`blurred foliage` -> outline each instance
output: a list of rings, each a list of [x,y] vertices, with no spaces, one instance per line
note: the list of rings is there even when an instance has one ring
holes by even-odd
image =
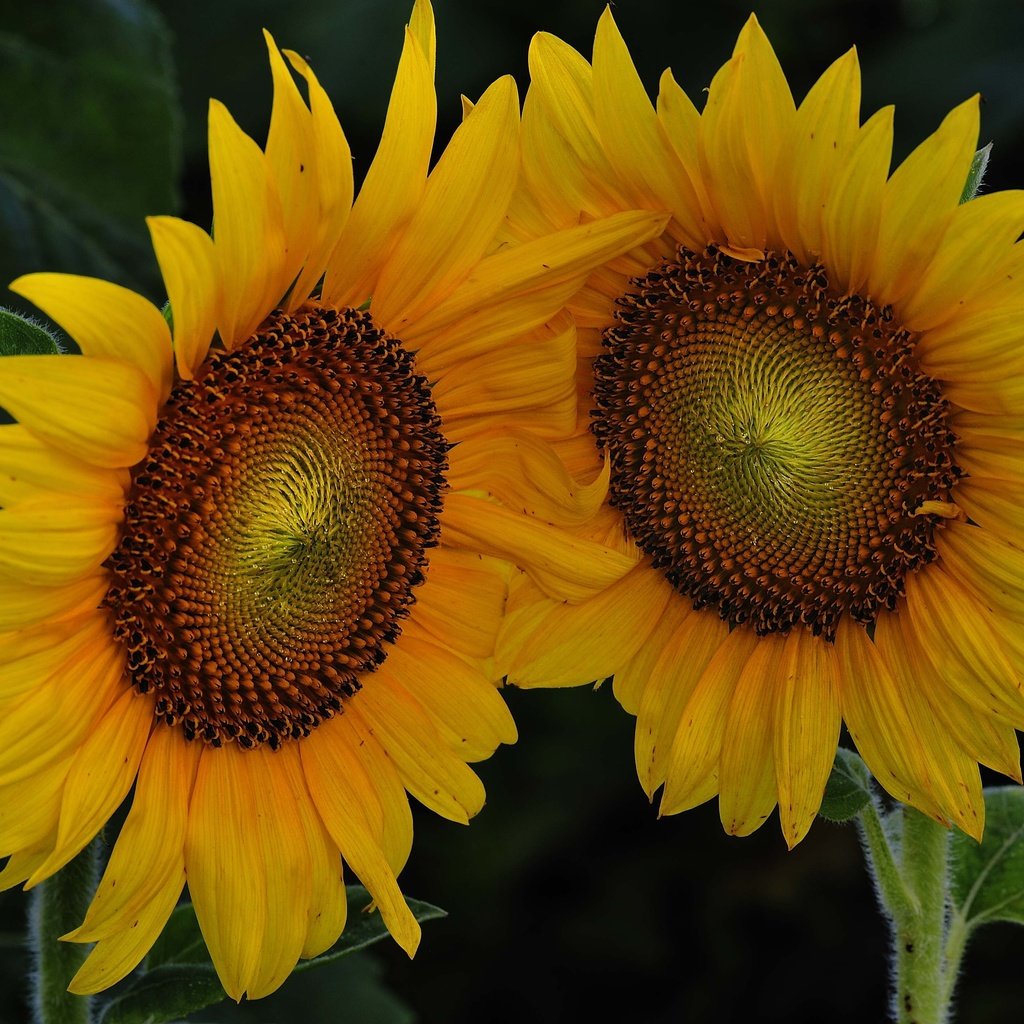
[[[294,977],[267,1001],[200,1011],[194,1021],[368,1024],[399,1020],[450,1024],[560,1022],[600,1015],[650,1024],[695,1020],[852,1024],[883,1019],[886,937],[852,831],[820,821],[791,855],[773,822],[744,841],[723,836],[714,804],[660,822],[640,791],[632,760],[632,723],[605,689],[508,694],[523,739],[478,767],[488,789],[488,806],[468,830],[418,813],[416,843],[403,887],[444,905],[451,916],[432,925],[414,962],[389,941],[323,971]],[[217,96],[257,140],[265,139],[271,91],[261,27],[309,57],[332,98],[351,142],[359,177],[374,153],[411,0],[219,0],[57,0],[45,6],[0,0],[0,270],[8,277],[38,269],[100,273],[162,300],[142,220],[145,214],[177,212],[206,226],[211,218],[205,142],[207,98]],[[981,143],[994,142],[985,191],[1024,183],[1024,6],[1017,0],[733,0],[700,4],[678,0],[619,0],[614,13],[649,89],[668,65],[697,103],[752,6],[771,37],[798,99],[830,62],[855,43],[863,65],[865,115],[889,102],[897,106],[897,159],[907,154],[953,106],[979,90],[984,96]],[[461,117],[460,92],[476,98],[496,75],[511,72],[525,90],[529,39],[538,28],[557,33],[588,55],[603,0],[520,1],[437,0],[439,138],[447,136]],[[975,938],[959,1002],[979,1021],[1018,1017],[1020,936],[991,928]],[[23,893],[0,893],[0,1022],[24,1021]]]

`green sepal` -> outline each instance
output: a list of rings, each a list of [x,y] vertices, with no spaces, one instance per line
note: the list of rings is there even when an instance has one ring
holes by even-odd
[[[986,811],[986,821],[983,841],[979,843],[959,831],[954,831],[952,841],[952,897],[955,911],[971,929],[985,922],[1004,921],[1024,924],[1024,788],[1010,786],[987,788],[984,792]]]
[[[872,786],[870,773],[863,761],[854,751],[844,748],[839,748],[825,791],[819,814],[827,820],[838,823],[852,820],[872,800]]]
[[[141,969],[116,987],[98,1014],[98,1024],[157,1024],[176,1020],[227,998],[208,954],[192,905],[185,902],[176,908]],[[360,886],[347,886],[348,922],[344,932],[332,948],[312,959],[298,962],[296,972],[309,970],[332,962],[363,949],[387,937],[388,933],[379,913],[365,913],[372,899],[366,889]],[[412,914],[420,923],[446,916],[445,911],[424,902],[406,899]]]
[[[991,155],[992,143],[990,143],[975,153],[960,200],[961,204],[975,198],[982,184]]]
[[[59,354],[62,350],[53,335],[39,322],[4,308],[0,308],[0,356],[13,355],[32,355]]]

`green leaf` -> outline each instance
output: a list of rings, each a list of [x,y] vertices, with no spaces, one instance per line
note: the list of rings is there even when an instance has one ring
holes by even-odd
[[[873,793],[870,773],[862,760],[854,751],[844,748],[839,748],[826,788],[819,814],[827,820],[835,822],[845,822],[853,818],[871,801]]]
[[[117,988],[99,1014],[99,1024],[155,1024],[175,1020],[226,999],[211,961],[191,904],[185,903],[177,907],[147,958],[143,972],[132,976]],[[389,935],[378,912],[365,913],[372,898],[362,886],[348,886],[347,890],[348,920],[345,931],[333,947],[316,958],[299,962],[294,971],[301,972],[333,962],[376,943]],[[407,898],[407,903],[416,919],[422,922],[446,916],[444,911],[429,904]]]
[[[22,316],[10,310],[0,308],[0,356],[13,355],[29,355],[58,354],[61,350],[59,345],[41,323]]]
[[[178,98],[168,33],[159,14],[144,0],[81,0],[61,6],[58,18],[47,5],[8,4],[0,31],[0,258],[0,284],[36,269],[100,275],[153,293],[160,282],[143,220],[146,214],[172,212],[178,207],[176,187],[180,158]]]
[[[973,199],[977,194],[982,184],[991,155],[992,143],[990,143],[975,153],[960,200],[961,204]]]
[[[964,834],[955,830],[952,837],[952,893],[955,909],[970,928],[990,921],[1006,921],[1024,924],[1024,789],[1014,786],[988,788],[984,791],[986,810],[986,822],[983,842],[979,844]]]

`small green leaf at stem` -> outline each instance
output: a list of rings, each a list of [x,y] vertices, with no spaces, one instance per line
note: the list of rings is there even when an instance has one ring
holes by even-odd
[[[844,748],[839,748],[826,787],[819,814],[827,820],[839,823],[853,819],[872,800],[871,779],[870,773],[862,760],[854,751]]]
[[[144,970],[132,976],[115,989],[99,1014],[99,1024],[157,1024],[175,1020],[226,999],[209,956],[192,905],[186,903],[178,906],[147,958]],[[332,948],[315,958],[299,962],[295,971],[305,971],[330,963],[367,947],[387,937],[388,932],[378,912],[365,912],[372,900],[366,888],[350,885],[347,889],[348,922],[342,935]],[[408,898],[409,908],[420,923],[446,916],[446,912],[430,904]]]
[[[991,155],[992,143],[990,143],[975,153],[960,200],[961,204],[973,199],[977,194],[982,184]]]
[[[13,355],[34,355],[59,354],[61,350],[53,336],[38,322],[27,318],[8,309],[0,308],[0,356]]]
[[[953,836],[952,896],[955,910],[971,928],[988,921],[1004,921],[1024,923],[1024,789],[1014,786],[986,788],[985,792],[986,820],[984,839],[980,844],[958,831]]]

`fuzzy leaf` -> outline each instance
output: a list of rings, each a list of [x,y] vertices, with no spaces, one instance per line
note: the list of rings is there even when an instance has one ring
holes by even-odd
[[[52,336],[39,322],[28,319],[10,310],[0,308],[0,356],[13,355],[28,355],[59,354],[60,347]]]
[[[991,155],[992,143],[990,143],[975,153],[960,200],[961,204],[974,198],[978,193],[983,181]]]
[[[819,815],[832,822],[845,822],[855,817],[872,798],[871,777],[866,765],[854,751],[842,747],[837,750],[835,762],[827,783]]]
[[[986,808],[986,822],[983,842],[979,844],[958,830],[952,832],[952,893],[955,910],[971,929],[980,924],[993,921],[1006,921],[1024,924],[1024,789],[1013,786],[987,788],[984,793]]]

